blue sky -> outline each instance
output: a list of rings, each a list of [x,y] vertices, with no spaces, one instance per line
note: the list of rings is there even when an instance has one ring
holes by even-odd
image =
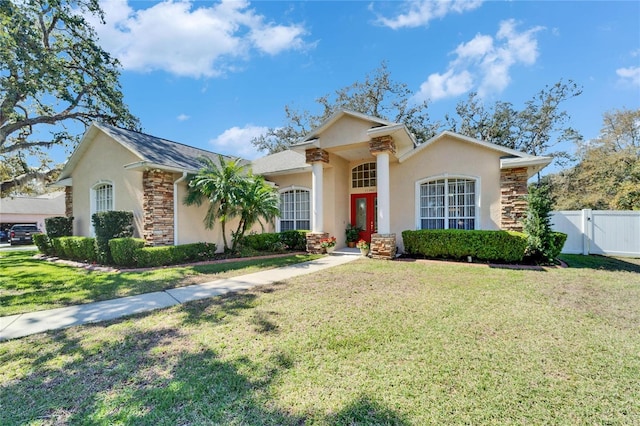
[[[477,90],[488,105],[498,100],[512,102],[518,109],[544,86],[571,79],[582,86],[585,93],[563,105],[572,117],[571,124],[588,139],[598,136],[603,112],[614,108],[640,108],[640,1],[589,1],[452,1],[448,2],[296,1],[217,2],[102,0],[107,24],[96,26],[103,47],[123,62],[122,88],[131,111],[140,118],[145,133],[230,155],[254,158],[261,156],[248,142],[269,127],[278,127],[285,123],[284,105],[318,112],[314,99],[357,81],[386,61],[394,81],[406,83],[417,99],[430,99],[430,118],[440,121],[446,113],[454,114],[456,103]]]

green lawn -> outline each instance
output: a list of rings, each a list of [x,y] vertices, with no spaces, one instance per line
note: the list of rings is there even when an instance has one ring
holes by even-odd
[[[627,262],[601,269],[593,258],[591,268],[548,269],[544,271],[516,270],[453,263],[391,262],[362,259],[349,264],[250,291],[192,303],[116,321],[67,329],[0,343],[0,425],[48,424],[225,425],[491,424],[597,424],[640,425],[640,274],[628,270]]]
[[[306,255],[294,255],[283,257],[246,260],[181,267],[170,267],[144,271],[130,272],[98,272],[32,258],[36,251],[8,251],[0,253],[0,316],[2,316],[92,302],[146,293],[250,273],[309,260],[317,257]]]

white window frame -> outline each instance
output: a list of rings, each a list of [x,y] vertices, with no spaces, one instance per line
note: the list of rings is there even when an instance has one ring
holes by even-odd
[[[480,223],[481,197],[481,179],[477,176],[454,174],[443,174],[426,177],[415,182],[415,228],[418,230],[422,229],[421,224],[422,217],[421,214],[421,185],[432,181],[443,180],[445,181],[444,188],[445,189],[444,196],[444,229],[449,229],[449,215],[448,217],[449,203],[448,190],[449,180],[458,179],[471,180],[475,182],[474,207],[475,207],[474,226],[473,230],[477,230],[481,229]]]
[[[307,191],[309,195],[309,221],[310,227],[312,226],[311,211],[311,200],[312,192],[310,188],[301,186],[292,185],[288,187],[279,189],[279,200],[283,193],[293,191]],[[275,222],[276,224],[276,232],[281,232],[281,223],[282,217],[277,217]],[[296,220],[300,220],[298,218],[294,218],[294,224]]]
[[[90,211],[89,220],[90,226],[91,236],[95,236],[95,232],[93,224],[92,217],[97,212],[97,203],[98,199],[97,195],[99,187],[106,185],[111,185],[111,210],[100,210],[103,211],[113,211],[116,209],[115,196],[116,191],[115,186],[113,182],[109,180],[101,180],[91,185],[90,196]]]

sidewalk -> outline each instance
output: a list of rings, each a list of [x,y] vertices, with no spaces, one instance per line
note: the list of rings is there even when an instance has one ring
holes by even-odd
[[[0,317],[0,341],[22,337],[50,330],[109,320],[125,316],[173,306],[191,301],[222,295],[230,292],[244,290],[257,286],[271,284],[294,277],[311,273],[350,262],[359,258],[359,252],[352,252],[347,250],[335,251],[332,255],[306,262],[226,279],[222,279],[205,283],[105,301],[29,313]]]

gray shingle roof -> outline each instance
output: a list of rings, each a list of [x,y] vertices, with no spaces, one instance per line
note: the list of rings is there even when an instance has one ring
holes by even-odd
[[[305,155],[291,150],[286,150],[254,160],[251,165],[253,173],[258,174],[267,175],[280,172],[299,170],[308,169],[310,170],[311,166],[306,163]]]
[[[102,123],[95,123],[95,125],[120,143],[139,155],[142,161],[148,162],[159,166],[191,172],[195,172],[201,169],[203,165],[198,159],[203,156],[213,159],[216,163],[219,154],[146,134],[120,128]],[[230,159],[232,157],[226,156],[222,156],[226,159]]]

